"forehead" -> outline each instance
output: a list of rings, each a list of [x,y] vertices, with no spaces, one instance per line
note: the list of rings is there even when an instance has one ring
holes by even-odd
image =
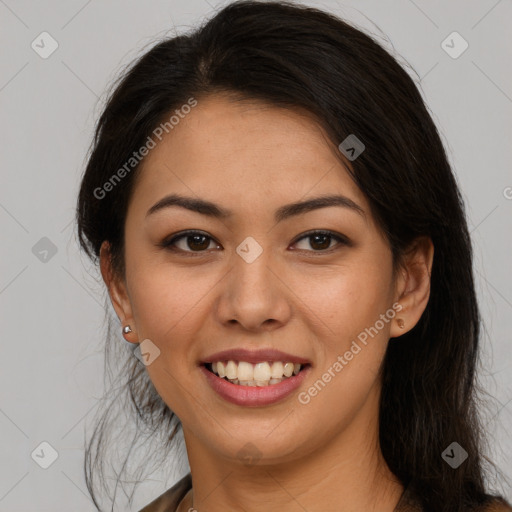
[[[204,197],[225,204],[227,208],[265,203],[277,207],[286,202],[328,193],[343,193],[367,210],[367,204],[363,195],[351,178],[336,152],[337,148],[328,138],[326,133],[310,114],[304,111],[280,108],[255,100],[238,101],[225,95],[216,95],[199,99],[197,105],[177,123],[145,157],[137,183],[137,196],[146,202],[158,200],[164,193],[175,192]]]
[[[238,100],[226,95],[212,95],[199,100],[197,105],[165,136],[165,142],[161,144],[149,156],[149,162],[170,151],[180,149],[175,156],[194,161],[210,160],[215,164],[220,156],[224,165],[235,159],[254,159],[262,171],[261,164],[265,158],[271,158],[269,164],[275,161],[287,161],[295,162],[305,157],[310,161],[316,159],[333,161],[332,149],[323,131],[310,114],[302,110],[292,110],[278,107],[255,100]]]

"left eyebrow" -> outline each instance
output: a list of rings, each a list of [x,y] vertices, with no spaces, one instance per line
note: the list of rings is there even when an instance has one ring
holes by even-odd
[[[280,222],[291,217],[306,213],[317,209],[334,206],[343,207],[355,212],[365,218],[366,218],[364,209],[348,197],[341,195],[326,195],[304,201],[292,203],[281,207],[277,209],[274,215],[276,222]],[[174,206],[181,207],[210,217],[222,219],[233,216],[233,212],[214,203],[206,200],[183,196],[178,194],[170,194],[161,199],[150,208],[146,214],[146,217],[162,209]]]

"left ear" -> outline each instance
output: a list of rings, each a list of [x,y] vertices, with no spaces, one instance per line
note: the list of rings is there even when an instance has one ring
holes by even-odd
[[[397,302],[403,307],[399,312],[397,309],[396,315],[391,326],[390,337],[398,337],[409,331],[416,325],[423,313],[427,305],[430,294],[430,280],[433,261],[434,247],[430,237],[423,236],[415,239],[412,243],[404,256],[396,283],[396,289],[395,302]],[[399,327],[399,319],[403,321],[403,328]]]

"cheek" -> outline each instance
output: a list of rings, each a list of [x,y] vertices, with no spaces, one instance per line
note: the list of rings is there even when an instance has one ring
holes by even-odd
[[[305,317],[321,319],[323,325],[322,330],[326,339],[346,340],[351,337],[356,337],[363,329],[371,327],[390,306],[391,290],[390,272],[386,265],[380,265],[368,258],[361,257],[346,265],[334,267],[327,272],[323,269],[314,273],[304,273],[297,278],[294,288],[299,297],[303,297],[304,306],[303,313]],[[386,324],[386,331],[390,324]]]
[[[311,329],[315,331],[315,352],[319,357],[316,377],[321,379],[319,386],[326,384],[324,394],[335,400],[343,395],[346,407],[357,404],[368,392],[378,378],[378,373],[389,341],[389,331],[394,313],[390,303],[391,295],[391,260],[382,259],[383,263],[378,263],[378,258],[361,256],[348,265],[334,269],[327,279],[313,279],[309,276],[303,278],[304,290],[308,290],[308,303],[303,313],[311,322]]]
[[[344,429],[352,422],[368,399],[374,408],[378,406],[379,372],[387,347],[391,317],[386,317],[387,322],[380,319],[389,309],[386,283],[379,281],[379,275],[371,273],[352,273],[333,281],[327,293],[313,294],[310,305],[317,313],[322,321],[317,329],[315,353],[318,357],[318,364],[308,385],[297,399],[299,409],[306,415],[305,424],[313,424],[321,431],[334,433]]]
[[[190,370],[196,363],[197,355],[193,341],[194,337],[206,320],[204,316],[203,305],[207,298],[208,284],[201,279],[192,279],[181,270],[166,268],[162,266],[140,267],[133,270],[131,294],[134,316],[140,340],[148,339],[158,347],[159,355],[146,369],[155,388],[164,401],[179,418],[192,422],[197,420],[196,413],[191,409],[202,409],[204,405],[194,391],[194,380],[198,376],[192,376]]]
[[[145,266],[140,264],[132,267],[130,292],[135,322],[142,337],[151,339],[163,352],[171,349],[178,350],[189,348],[190,340],[207,320],[207,315],[211,313],[211,293],[218,281],[218,277],[212,272],[202,271],[199,267],[186,269],[166,264],[154,264]]]

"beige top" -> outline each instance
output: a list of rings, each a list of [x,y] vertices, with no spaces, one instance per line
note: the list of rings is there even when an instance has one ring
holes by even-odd
[[[191,473],[188,473],[173,486],[138,512],[176,512],[179,504],[187,493],[192,487]],[[393,512],[422,512],[422,508],[412,495],[409,489],[406,487],[397,505]],[[512,512],[512,507],[504,501],[497,500],[496,503],[485,508],[482,512]]]

